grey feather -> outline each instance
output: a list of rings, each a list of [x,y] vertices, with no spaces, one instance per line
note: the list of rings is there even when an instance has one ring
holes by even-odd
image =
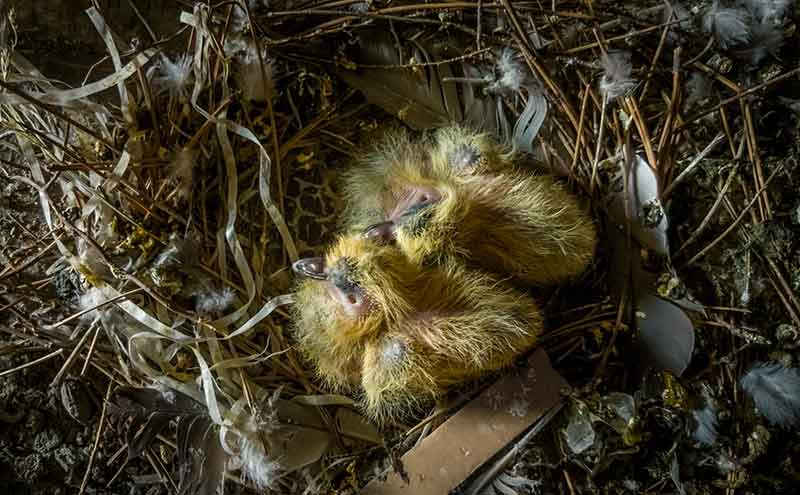
[[[717,425],[718,421],[716,403],[708,396],[706,396],[703,407],[693,410],[692,413],[695,423],[695,427],[692,433],[693,438],[703,445],[710,446],[716,443],[718,435]]]
[[[503,140],[507,138],[508,134],[502,135],[502,120],[505,119],[507,123],[502,102],[498,97],[494,99],[483,95],[481,91],[476,91],[477,86],[472,84],[463,84],[462,91],[464,107],[464,124],[479,130],[497,134]],[[481,79],[481,73],[478,68],[462,61],[462,70],[465,77],[471,79]],[[497,116],[493,119],[486,116]],[[504,112],[501,116],[496,112]]]
[[[740,384],[745,393],[752,398],[758,411],[772,423],[785,427],[800,426],[800,368],[788,368],[777,362],[766,362],[764,363],[757,363],[740,379]]]
[[[788,14],[793,0],[741,0],[740,4],[748,10],[759,21],[769,20],[780,21]]]
[[[711,96],[712,82],[708,76],[699,72],[693,72],[690,76],[686,84],[686,91],[687,97],[686,102],[687,108],[701,102]]]
[[[636,87],[637,82],[632,76],[632,65],[630,61],[630,53],[621,51],[613,51],[603,54],[600,62],[604,72],[600,82],[600,88],[608,102],[612,101],[618,97],[626,95]]]
[[[734,54],[741,58],[748,60],[754,65],[758,65],[761,62],[769,55],[777,56],[780,49],[784,42],[784,34],[782,25],[768,20],[753,24],[750,28],[750,41],[747,46],[734,50]]]
[[[738,8],[729,8],[721,6],[719,2],[715,0],[705,15],[703,21],[704,28],[708,33],[713,34],[716,40],[722,49],[727,49],[733,46],[744,44],[748,42],[751,38],[750,21],[750,15],[746,10]]]
[[[178,494],[216,495],[221,488],[228,456],[223,449],[219,441],[218,430],[213,424],[204,406],[190,397],[175,391],[144,388],[120,387],[109,404],[110,413],[119,416],[133,416],[128,441],[128,460],[134,459],[142,455],[156,437],[160,433],[174,420],[177,424],[177,450]]]

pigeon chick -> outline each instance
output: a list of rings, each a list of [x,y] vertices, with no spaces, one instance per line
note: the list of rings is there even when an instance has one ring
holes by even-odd
[[[393,245],[383,245],[357,234],[339,238],[324,257],[300,259],[292,267],[302,278],[297,286],[294,310],[294,330],[299,350],[314,366],[320,378],[330,386],[339,390],[360,389],[362,406],[371,417],[378,421],[403,417],[445,393],[448,387],[504,367],[535,344],[542,327],[542,316],[536,303],[530,296],[483,272],[467,268],[451,260],[424,270]]]
[[[529,286],[551,285],[567,281],[583,272],[591,262],[597,240],[596,229],[588,214],[579,206],[577,199],[552,177],[519,169],[516,156],[484,135],[452,126],[415,141],[403,132],[392,133],[344,177],[344,188],[348,201],[345,226],[354,231],[366,229],[370,236],[385,242],[393,241],[417,264],[435,264],[452,255],[491,273],[511,275],[516,282]]]

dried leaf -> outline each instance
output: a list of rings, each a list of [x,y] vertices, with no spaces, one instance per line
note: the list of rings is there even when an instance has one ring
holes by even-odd
[[[596,434],[592,424],[591,414],[585,406],[580,405],[576,405],[570,410],[569,422],[563,432],[567,444],[571,451],[576,454],[580,454],[593,446],[595,442]]]
[[[326,431],[302,427],[288,429],[285,434],[285,439],[280,448],[276,452],[276,457],[282,469],[289,473],[296,471],[317,461],[327,452],[333,440],[331,435]]]
[[[377,444],[381,444],[383,440],[378,430],[368,421],[364,417],[350,409],[340,408],[336,416],[336,423],[341,433],[346,436],[359,439]]]
[[[354,405],[354,400],[348,397],[336,394],[321,394],[317,395],[299,395],[292,398],[291,400],[300,404],[314,406],[329,406],[333,405],[340,406],[350,406]]]
[[[317,461],[325,454],[332,442],[333,438],[316,407],[304,405],[293,401],[278,399],[274,405],[280,419],[284,422],[295,426],[281,429],[281,435],[283,440],[272,455],[286,472],[293,472]]]

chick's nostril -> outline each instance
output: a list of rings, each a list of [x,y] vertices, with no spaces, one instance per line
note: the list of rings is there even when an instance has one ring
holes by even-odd
[[[394,241],[394,230],[395,224],[391,221],[386,221],[371,226],[364,230],[363,236],[368,239],[380,244],[388,244]]]
[[[424,187],[420,187],[417,198],[416,205],[424,205],[437,202],[441,200],[441,195],[438,191],[433,188]]]
[[[325,267],[325,262],[324,258],[318,257],[312,258],[304,258],[296,261],[292,266],[293,271],[298,275],[318,280],[326,280],[328,277]]]

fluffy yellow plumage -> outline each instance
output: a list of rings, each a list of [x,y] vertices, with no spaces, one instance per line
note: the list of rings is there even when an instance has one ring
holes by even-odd
[[[537,305],[531,297],[492,276],[451,261],[424,269],[395,247],[376,244],[359,235],[341,237],[323,258],[300,260],[295,270],[307,276],[298,286],[295,308],[295,329],[300,351],[315,365],[318,375],[331,386],[342,389],[357,388],[361,390],[364,409],[376,420],[401,417],[444,393],[449,386],[508,365],[521,353],[532,346],[541,330],[542,318]]]
[[[516,156],[484,135],[459,128],[449,128],[415,141],[403,132],[391,134],[345,176],[346,231],[322,258],[300,260],[293,268],[306,278],[298,284],[295,312],[295,331],[300,350],[314,365],[321,379],[334,388],[360,390],[362,407],[376,420],[401,417],[443,394],[450,386],[506,366],[535,343],[542,326],[542,317],[534,299],[512,285],[538,286],[564,282],[584,271],[592,259],[597,237],[593,222],[564,187],[551,178],[518,169]]]
[[[490,272],[511,276],[519,283],[531,286],[549,285],[566,281],[584,271],[591,261],[597,238],[593,222],[571,194],[552,177],[520,171],[516,163],[516,156],[484,135],[456,127],[440,130],[434,135],[413,142],[406,133],[398,132],[391,135],[345,176],[344,187],[348,200],[345,225],[355,232],[383,222],[390,222],[397,244],[414,262],[425,264],[441,262],[444,257],[454,256]]]

